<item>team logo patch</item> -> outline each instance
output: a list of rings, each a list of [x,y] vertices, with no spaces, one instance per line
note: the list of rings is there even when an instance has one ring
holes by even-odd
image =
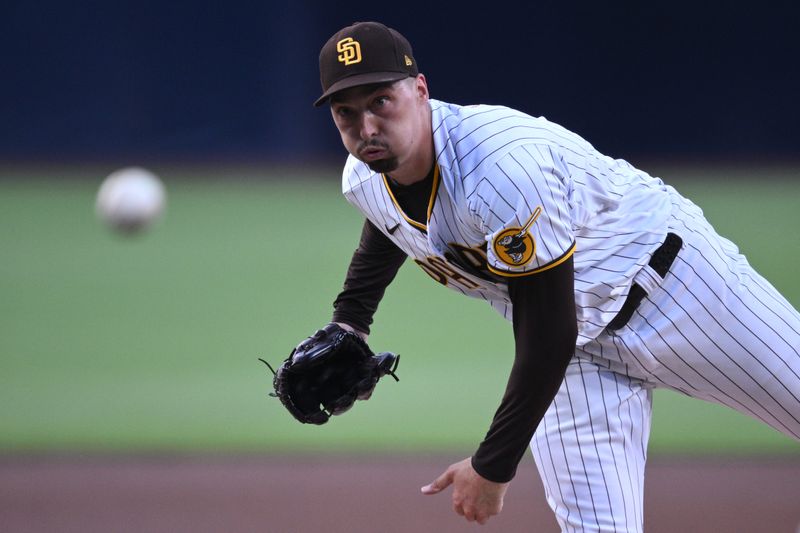
[[[496,255],[499,259],[510,266],[519,266],[524,265],[531,261],[535,255],[535,242],[529,231],[530,228],[541,213],[541,207],[537,207],[527,221],[523,227],[510,227],[498,233],[493,242],[493,248]]]
[[[337,42],[338,61],[348,65],[359,63],[362,59],[361,54],[360,43],[351,37],[348,37]]]

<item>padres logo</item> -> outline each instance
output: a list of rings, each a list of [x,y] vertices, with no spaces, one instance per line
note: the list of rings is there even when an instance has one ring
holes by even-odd
[[[516,227],[510,227],[500,232],[495,238],[493,242],[493,248],[496,255],[503,262],[511,266],[520,266],[528,263],[535,255],[535,241],[528,231],[532,225],[541,213],[541,207],[537,207],[522,228]]]
[[[337,42],[337,53],[339,51],[338,60],[346,65],[358,63],[362,60],[361,55],[360,44],[351,37],[348,37]]]

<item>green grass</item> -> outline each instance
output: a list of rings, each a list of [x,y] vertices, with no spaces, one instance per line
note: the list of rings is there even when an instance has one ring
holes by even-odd
[[[401,352],[400,382],[383,381],[372,399],[322,427],[302,426],[289,417],[277,400],[267,397],[272,377],[256,357],[279,363],[294,344],[327,321],[360,230],[361,218],[339,195],[338,170],[333,168],[322,180],[289,175],[261,180],[269,171],[256,169],[245,176],[212,175],[198,180],[183,171],[161,171],[169,191],[169,212],[152,231],[134,238],[122,238],[107,231],[93,216],[93,198],[102,174],[87,170],[60,182],[41,175],[0,174],[0,451],[183,451],[403,451],[472,450],[482,437],[500,399],[512,358],[511,327],[483,302],[468,300],[437,285],[411,263],[404,267],[381,305],[370,341],[374,348]],[[755,266],[796,305],[800,302],[800,284],[792,266],[800,262],[799,226],[800,172],[788,171],[778,180],[754,181],[667,168],[662,174],[701,206],[722,234],[733,238]],[[678,452],[737,453],[798,453],[797,443],[732,411],[665,392],[656,393],[652,443],[654,453]]]

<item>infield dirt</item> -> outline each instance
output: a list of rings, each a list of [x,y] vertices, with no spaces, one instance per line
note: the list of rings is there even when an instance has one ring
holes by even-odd
[[[0,456],[0,523],[5,533],[76,532],[220,532],[319,533],[432,532],[441,533],[471,531],[477,527],[452,513],[449,493],[424,497],[418,490],[459,457],[388,458],[304,457],[157,456],[137,457],[101,456],[6,456]],[[654,459],[649,463],[645,489],[645,529],[648,533],[699,532],[796,532],[800,517],[800,460],[740,460]],[[504,511],[479,530],[483,532],[555,532],[559,530],[548,508],[533,462],[525,459],[507,495]]]

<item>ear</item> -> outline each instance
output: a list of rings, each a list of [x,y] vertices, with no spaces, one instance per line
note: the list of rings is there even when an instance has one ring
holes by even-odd
[[[418,96],[427,100],[429,96],[427,81],[423,74],[418,74],[415,80],[416,85],[415,88]]]

